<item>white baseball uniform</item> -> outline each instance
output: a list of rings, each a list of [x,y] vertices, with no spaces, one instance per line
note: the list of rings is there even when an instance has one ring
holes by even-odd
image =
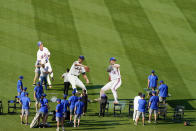
[[[139,96],[135,96],[134,101],[134,108],[133,119],[135,122],[136,118],[139,105],[138,101],[142,98]]]
[[[37,53],[37,60],[40,60],[41,61],[41,60],[46,60],[46,64],[45,65],[48,66],[48,72],[50,72],[50,77],[49,77],[49,75],[47,75],[47,81],[50,87],[51,85],[50,77],[53,77],[52,67],[51,67],[50,61],[49,61],[50,51],[46,47],[43,47],[43,50],[42,51],[39,49]]]
[[[112,65],[113,66],[109,65],[111,66],[111,70],[109,71],[109,75],[111,79],[111,81],[104,86],[101,90],[103,91],[107,91],[107,90],[111,89],[112,92],[114,97],[114,101],[117,102],[118,102],[117,90],[121,85],[122,81],[121,80],[120,69]]]
[[[82,88],[84,90],[86,90],[86,88],[82,81],[77,77],[82,73],[82,74],[86,72],[85,71],[84,67],[78,66],[75,65],[80,63],[77,61],[75,61],[71,67],[71,68],[67,76],[68,80],[71,84],[73,89],[76,89],[76,86]]]

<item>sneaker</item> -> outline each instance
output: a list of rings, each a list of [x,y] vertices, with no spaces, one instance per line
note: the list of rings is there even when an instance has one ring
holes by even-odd
[[[79,128],[79,125],[76,126]]]
[[[56,131],[59,131],[59,128],[57,128]]]
[[[148,123],[151,123],[150,119],[149,121],[148,119]]]
[[[76,128],[75,124],[74,127],[75,128]]]
[[[144,122],[143,126],[147,125],[145,124]]]
[[[62,127],[62,131],[65,131],[64,127]]]
[[[153,122],[156,124],[158,124],[158,122],[156,121]]]

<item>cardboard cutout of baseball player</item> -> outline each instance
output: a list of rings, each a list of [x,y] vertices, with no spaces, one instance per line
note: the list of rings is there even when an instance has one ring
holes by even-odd
[[[48,83],[50,88],[52,88],[52,83],[51,85],[50,76],[52,80],[54,80],[53,77],[53,73],[51,65],[49,60],[50,58],[50,51],[45,47],[44,47],[42,42],[40,40],[37,45],[38,45],[39,49],[37,53],[37,61],[41,61],[45,60],[46,62],[46,64],[44,65],[48,66],[48,70],[49,74],[47,77],[47,81]]]
[[[116,64],[116,59],[113,57],[111,57],[110,60],[110,64],[107,69],[107,71],[109,74],[109,78],[110,82],[108,82],[105,86],[101,88],[100,94],[100,98],[107,90],[111,89],[112,92],[114,97],[114,104],[118,104],[119,103],[118,100],[117,90],[121,85],[122,81],[121,80],[120,69],[120,65],[118,64]]]
[[[88,78],[86,74],[86,72],[88,69],[88,67],[82,64],[85,58],[83,57],[85,56],[79,56],[78,61],[75,61],[71,67],[69,72],[67,76],[68,80],[72,86],[73,90],[76,90],[76,94],[78,92],[76,88],[77,87],[83,88],[81,89],[83,90],[87,90],[85,86],[82,81],[78,78],[80,74],[82,74],[84,79],[85,79],[87,84],[89,84],[89,82]]]

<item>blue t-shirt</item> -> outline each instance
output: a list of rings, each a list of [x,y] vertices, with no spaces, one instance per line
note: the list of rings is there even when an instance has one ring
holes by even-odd
[[[68,111],[69,103],[69,101],[67,100],[63,100],[65,99],[61,100],[61,104],[63,105],[63,113]]]
[[[158,77],[155,75],[149,75],[148,80],[150,81],[149,84],[149,88],[157,87],[157,83]]]
[[[159,87],[159,96],[163,97],[167,97],[168,90],[168,86],[165,84],[161,84]]]
[[[75,104],[78,100],[78,97],[76,96],[72,96],[69,98],[70,106],[70,110],[73,110],[75,106]]]
[[[20,94],[20,99],[25,96],[26,96],[27,92],[22,91],[21,96]]]
[[[29,99],[26,95],[25,97],[22,97],[20,101],[21,101],[22,107],[22,109],[29,109],[30,107],[29,108],[30,99],[30,97]]]
[[[43,100],[40,100],[40,106],[41,104],[40,108],[40,112],[42,112],[47,113],[48,111],[48,106],[47,105],[48,101],[45,97]]]
[[[17,92],[21,92],[23,91],[19,88],[22,87],[23,90],[23,85],[22,80],[18,80],[17,85]]]
[[[63,115],[63,105],[61,103],[57,105],[56,108],[57,112],[56,113],[56,117],[62,117]]]
[[[145,112],[146,105],[147,103],[145,99],[140,99],[138,102],[139,105],[138,110],[141,112]]]
[[[150,108],[152,109],[156,109],[154,110],[158,109],[158,107],[159,97],[157,96],[152,96],[149,101],[150,102],[151,102]]]
[[[42,94],[43,94],[43,87],[41,86],[36,86],[34,89],[36,97],[36,98],[40,99]]]
[[[84,103],[82,101],[78,101],[78,103],[77,101],[75,105],[76,109],[76,112],[74,112],[78,115],[82,114],[83,112]]]

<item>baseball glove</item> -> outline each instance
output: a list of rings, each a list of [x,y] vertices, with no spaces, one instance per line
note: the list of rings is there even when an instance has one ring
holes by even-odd
[[[90,72],[90,68],[87,66],[84,67],[86,72]]]

